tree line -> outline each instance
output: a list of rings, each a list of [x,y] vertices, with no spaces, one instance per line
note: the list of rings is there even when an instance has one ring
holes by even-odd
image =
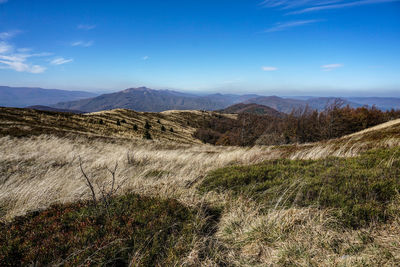
[[[400,110],[394,110],[384,111],[380,110],[375,107],[370,108],[366,107],[353,108],[349,106],[345,106],[338,100],[333,103],[320,112],[307,106],[299,109],[295,109],[289,114],[283,117],[276,117],[268,115],[244,114],[238,114],[237,120],[223,116],[214,116],[209,120],[204,122],[193,135],[205,143],[217,145],[230,145],[241,146],[264,145],[280,145],[284,144],[313,142],[336,138],[362,130],[400,117]]]

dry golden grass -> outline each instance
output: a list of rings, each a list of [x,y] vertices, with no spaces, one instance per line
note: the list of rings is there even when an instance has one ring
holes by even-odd
[[[82,157],[84,170],[95,182],[110,179],[105,166],[111,167],[118,161],[117,183],[124,183],[121,192],[132,191],[141,194],[175,198],[190,206],[210,205],[224,208],[215,235],[195,239],[191,253],[181,263],[185,265],[217,266],[223,264],[241,266],[374,266],[379,265],[396,266],[400,261],[400,219],[389,224],[357,230],[345,229],[337,225],[329,210],[319,210],[312,207],[270,210],[267,214],[260,211],[262,207],[248,200],[231,198],[228,194],[209,193],[201,196],[195,187],[209,171],[232,164],[251,164],[282,157],[297,159],[321,158],[333,155],[344,157],[353,156],[372,147],[400,146],[399,123],[390,124],[362,134],[344,137],[340,139],[312,144],[275,147],[255,147],[251,148],[221,147],[199,144],[191,136],[193,129],[186,125],[191,116],[198,118],[210,113],[173,111],[156,114],[139,113],[123,110],[82,115],[72,115],[79,127],[87,122],[84,116],[95,120],[102,118],[110,124],[115,118],[124,119],[129,123],[143,123],[146,119],[155,125],[158,118],[165,126],[179,129],[179,134],[159,137],[154,133],[156,141],[143,141],[140,136],[118,130],[116,126],[101,132],[101,126],[96,124],[94,132],[71,130],[65,137],[48,134],[20,138],[8,136],[0,137],[0,219],[9,220],[30,210],[44,208],[55,202],[65,203],[90,197],[79,167],[78,157]],[[47,115],[27,115],[24,119],[37,122],[37,118],[48,119]],[[15,127],[33,127],[31,122],[13,122]],[[87,138],[93,135],[123,138]],[[7,119],[1,118],[2,127],[7,123]],[[60,125],[52,131],[64,131]],[[178,138],[182,138],[183,143],[172,142]]]
[[[277,147],[278,150],[282,151],[282,156],[291,159],[318,159],[331,156],[342,157],[353,157],[361,153],[374,148],[387,148],[400,146],[400,120],[394,120],[359,132],[336,139],[311,144],[291,145]]]
[[[137,112],[132,110],[120,109],[83,114],[75,114],[12,108],[4,108],[0,107],[0,136],[28,136],[46,134],[50,134],[59,136],[72,135],[82,135],[94,138],[111,138],[142,139],[145,129],[144,127],[147,120],[152,127],[148,130],[154,140],[192,144],[201,144],[201,141],[192,136],[196,129],[195,126],[214,115],[214,112],[200,111],[170,111],[158,113],[142,112]],[[134,124],[139,128],[136,132],[133,128]],[[162,131],[160,126],[164,126],[166,130]],[[116,125],[119,119],[121,125]],[[226,116],[235,116],[233,115],[223,115]],[[172,127],[173,131],[169,131]]]

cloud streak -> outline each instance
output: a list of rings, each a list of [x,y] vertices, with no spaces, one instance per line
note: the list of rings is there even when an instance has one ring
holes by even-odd
[[[7,41],[17,35],[21,31],[10,31],[6,32],[0,32],[0,69],[10,69],[14,70],[18,72],[41,73],[47,69],[45,67],[38,65],[29,63],[28,60],[33,57],[37,57],[48,56],[48,53],[42,53],[38,54],[28,53],[29,49],[16,49]],[[4,3],[4,1],[2,2],[0,1],[0,3]]]
[[[10,54],[4,55],[6,54],[0,54],[0,68],[5,69],[10,69],[14,70],[18,72],[25,72],[37,74],[39,73],[43,73],[46,69],[45,67],[39,65],[31,64],[27,62],[27,59],[34,57],[40,56],[43,54]]]
[[[75,41],[77,42],[73,42],[72,41],[71,46],[76,47],[90,47],[95,43],[92,41]]]
[[[266,8],[276,8],[289,9],[298,8],[304,6],[314,6],[332,4],[340,2],[343,2],[343,0],[300,0],[296,1],[290,0],[264,0],[260,5]]]
[[[21,48],[15,47],[9,43],[9,39],[11,39],[21,32],[19,31],[11,31],[7,32],[0,32],[0,69],[10,69],[19,72],[25,72],[30,73],[37,74],[45,72],[47,68],[43,66],[33,63],[33,58],[39,58],[48,57],[52,55],[51,53],[33,53],[31,48]],[[50,62],[50,64],[55,65],[59,65],[67,63],[73,61],[70,59],[66,59],[59,57]]]
[[[0,4],[3,4],[8,2],[8,0],[0,0]]]
[[[20,33],[20,31],[14,30],[15,31],[1,32],[0,33],[0,40],[6,40],[10,39],[14,37]]]
[[[277,67],[269,66],[263,66],[261,69],[264,71],[270,72],[271,71],[275,71],[279,69]]]
[[[345,65],[341,64],[335,63],[337,64],[332,64],[322,65],[321,68],[323,71],[330,71],[340,68],[344,66]]]
[[[300,14],[318,11],[324,10],[337,9],[352,7],[359,6],[374,4],[379,4],[393,2],[397,2],[400,0],[366,0],[362,1],[354,1],[346,3],[342,3],[327,5],[325,5],[310,7],[287,13],[290,14]]]
[[[337,9],[353,7],[367,5],[376,4],[380,4],[394,2],[399,2],[400,0],[301,0],[297,1],[289,0],[266,0],[260,3],[260,5],[265,8],[278,8],[284,10],[294,10],[287,13],[289,15],[306,13],[319,11],[324,10]]]
[[[0,54],[8,52],[12,50],[12,46],[5,42],[0,42]]]
[[[290,28],[302,26],[320,21],[321,20],[297,20],[299,21],[294,21],[282,23],[278,23],[274,26],[264,31],[267,32],[273,32],[282,31]]]
[[[81,24],[76,27],[81,30],[86,30],[88,31],[96,28],[96,25],[82,24]]]
[[[62,57],[58,57],[60,58],[56,58],[50,62],[50,64],[55,65],[60,65],[68,63],[73,62],[73,59],[66,59]]]

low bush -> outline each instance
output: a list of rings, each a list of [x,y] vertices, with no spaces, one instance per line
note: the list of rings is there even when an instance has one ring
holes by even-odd
[[[116,266],[169,266],[176,264],[190,250],[196,218],[196,212],[187,208],[175,200],[163,200],[155,198],[142,197],[132,193],[121,197],[113,197],[107,213],[99,206],[95,207],[92,202],[84,202],[62,205],[55,205],[45,210],[32,212],[22,217],[17,217],[11,222],[0,225],[0,266],[13,266],[30,265],[34,266],[55,265],[96,265],[100,264]]]
[[[143,135],[143,139],[152,140],[152,137],[149,131],[147,130],[146,129]]]
[[[322,208],[333,208],[338,218],[347,226],[355,228],[366,226],[372,222],[384,222],[390,219],[395,212],[389,204],[399,196],[400,186],[400,148],[388,150],[376,150],[365,153],[355,158],[330,158],[318,160],[276,160],[250,166],[232,166],[216,170],[210,173],[199,187],[202,192],[211,191],[223,192],[227,190],[237,196],[245,196],[263,204],[270,208],[277,206],[287,207],[292,206],[304,207],[309,206],[316,206]]]

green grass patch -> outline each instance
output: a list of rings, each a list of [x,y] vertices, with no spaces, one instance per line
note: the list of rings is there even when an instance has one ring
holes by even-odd
[[[234,195],[249,197],[271,209],[276,205],[285,207],[296,206],[300,207],[315,206],[322,208],[333,208],[341,221],[347,226],[356,228],[368,225],[373,221],[384,222],[390,219],[395,212],[392,205],[388,205],[398,197],[400,189],[400,148],[386,150],[376,150],[367,152],[355,158],[330,158],[318,160],[276,160],[250,166],[233,166],[220,169],[210,172],[199,188],[202,192],[212,191],[223,192],[228,191]]]
[[[155,198],[143,197],[133,194],[113,198],[108,209],[104,207],[95,207],[88,202],[81,202],[63,205],[55,205],[45,210],[32,212],[22,217],[18,217],[6,224],[0,224],[0,266],[19,266],[23,265],[44,266],[57,264],[70,266],[83,265],[88,265],[137,266],[171,266],[177,263],[189,252],[192,241],[197,223],[196,211],[186,207],[175,200],[163,200]]]

